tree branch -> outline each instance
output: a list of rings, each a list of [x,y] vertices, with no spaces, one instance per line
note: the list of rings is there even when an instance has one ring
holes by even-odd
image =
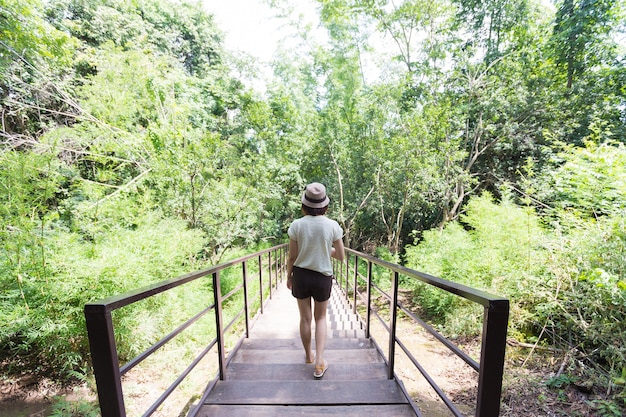
[[[152,170],[148,169],[143,172],[124,185],[119,187],[116,191],[104,197],[88,207],[88,209],[92,209],[109,200],[121,192],[127,189],[132,185],[140,180],[144,176]]]

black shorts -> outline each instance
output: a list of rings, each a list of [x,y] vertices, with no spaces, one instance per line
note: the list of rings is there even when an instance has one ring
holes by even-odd
[[[313,297],[314,300],[320,302],[326,301],[330,298],[332,286],[332,281],[333,277],[325,275],[319,272],[295,266],[293,266],[292,294],[295,298],[302,299]]]

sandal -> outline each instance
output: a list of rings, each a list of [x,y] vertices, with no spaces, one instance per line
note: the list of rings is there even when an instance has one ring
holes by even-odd
[[[306,356],[305,359],[305,363],[307,364],[311,364],[315,362],[315,355],[313,355],[312,354],[311,359],[310,361],[306,360]]]
[[[315,372],[314,370],[313,376],[318,379],[323,377],[325,373],[328,368],[328,365],[325,363],[321,364],[323,365],[317,366],[315,368]]]

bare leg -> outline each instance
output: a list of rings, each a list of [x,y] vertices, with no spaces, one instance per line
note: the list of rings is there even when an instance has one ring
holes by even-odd
[[[298,299],[298,306],[300,314],[300,334],[302,342],[305,352],[305,359],[307,363],[311,363],[313,360],[313,354],[311,350],[311,325],[312,319],[311,302],[311,298],[309,297],[304,299]]]
[[[314,301],[314,312],[316,325],[315,330],[316,351],[315,366],[318,367],[324,365],[324,355],[327,333],[327,327],[326,314],[329,301],[328,300],[322,302]]]

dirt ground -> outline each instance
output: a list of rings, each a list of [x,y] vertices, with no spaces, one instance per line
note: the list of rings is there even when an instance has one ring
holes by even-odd
[[[557,389],[548,387],[547,382],[557,374],[564,357],[553,352],[535,351],[528,347],[512,342],[507,347],[500,413],[500,417],[549,417],[562,416],[601,417],[590,406],[589,401],[600,397],[599,393],[569,384],[565,384]],[[418,331],[399,325],[398,336],[412,351],[418,361],[463,414],[467,416],[474,416],[478,378],[478,374],[471,368],[424,331]],[[396,355],[396,373],[402,381],[425,417],[448,417],[453,415],[442,401],[405,355]],[[462,349],[475,359],[479,358],[480,340],[474,339],[463,342],[455,341]]]
[[[22,377],[16,378],[2,378],[0,381],[0,416],[5,417],[49,417],[52,413],[52,405],[56,398],[63,398],[67,401],[74,402],[80,401],[95,402],[96,396],[92,389],[86,384],[73,384],[70,386],[64,386],[47,379],[38,379],[31,375],[23,375]]]

